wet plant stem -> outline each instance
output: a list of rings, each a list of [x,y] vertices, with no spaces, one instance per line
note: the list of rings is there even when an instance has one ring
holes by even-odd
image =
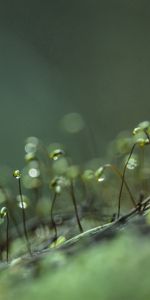
[[[123,174],[117,169],[115,165],[107,164],[106,163],[105,167],[111,168],[114,173],[116,173],[116,175],[122,180],[123,178]],[[124,184],[128,192],[132,203],[135,208],[137,207],[137,204],[134,198],[128,185],[124,177]]]
[[[70,180],[70,190],[73,203],[76,217],[77,223],[81,234],[82,232],[83,234],[83,230],[84,231],[80,222],[79,215],[78,216],[78,211],[76,201],[74,189],[73,180]]]
[[[121,186],[120,188],[118,200],[118,207],[117,218],[121,217],[120,216],[121,200],[122,193],[123,189],[123,186],[125,182],[125,174],[127,167],[129,161],[132,155],[136,145],[136,142],[132,147],[130,153],[126,162],[123,169],[122,178]]]
[[[54,241],[56,241],[58,237],[57,231],[57,227],[53,216],[53,212],[55,203],[57,197],[57,193],[55,191],[53,198],[50,212],[51,222],[54,229],[55,234],[54,237]]]
[[[7,221],[6,230],[6,256],[7,262],[8,264],[9,256],[9,218],[8,211],[7,209],[6,220],[7,218],[6,223]]]
[[[9,199],[6,192],[5,188],[1,185],[0,184],[0,189],[4,195],[5,196],[5,200],[7,204],[7,211],[9,209],[9,215],[10,218],[14,224],[14,225],[16,229],[16,231],[19,237],[21,237],[21,233],[19,229],[18,225],[15,219],[13,213],[11,208],[10,210],[9,208],[10,204],[9,206]]]
[[[21,203],[22,211],[22,215],[23,223],[24,233],[25,237],[28,250],[29,254],[32,256],[31,248],[30,245],[29,241],[28,236],[26,225],[26,216],[24,206],[22,194],[21,181],[20,177],[18,180],[19,186],[19,191]]]
[[[19,237],[21,238],[22,236],[21,232],[18,225],[16,220],[10,208],[9,213],[10,219],[11,219],[13,223],[15,228],[16,228],[16,232]]]

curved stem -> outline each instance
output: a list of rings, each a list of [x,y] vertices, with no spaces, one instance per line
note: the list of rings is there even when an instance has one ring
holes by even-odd
[[[56,200],[57,194],[55,191],[54,196],[52,202],[50,213],[51,218],[51,222],[55,232],[54,241],[57,240],[58,236],[57,232],[57,228],[53,215],[53,211],[55,202]]]
[[[107,167],[111,168],[113,172],[115,172],[118,177],[122,180],[123,179],[123,175],[122,174],[115,165],[110,164],[106,164],[105,167]],[[128,185],[124,177],[124,183],[126,188],[128,192],[132,203],[135,208],[137,207],[137,204],[134,198]]]
[[[123,188],[123,185],[125,181],[125,174],[127,167],[129,161],[133,153],[134,149],[136,145],[136,142],[132,147],[130,153],[126,162],[124,166],[122,176],[122,180],[119,194],[118,201],[118,207],[117,218],[121,217],[120,216],[121,201],[121,197]]]
[[[24,206],[22,194],[21,184],[21,180],[20,178],[18,179],[19,185],[19,192],[21,201],[22,213],[23,224],[24,232],[25,237],[28,250],[30,255],[32,256],[32,254],[29,241],[28,236],[26,225],[26,218]]]
[[[146,129],[143,130],[150,144],[150,137]]]
[[[17,223],[15,219],[13,214],[12,209],[9,209],[9,216],[12,221],[13,222],[16,229],[16,231],[19,237],[21,238],[22,235],[20,231]],[[7,211],[9,207],[9,199],[6,192],[5,188],[1,185],[0,184],[0,189],[4,195],[4,196],[6,200],[5,200],[7,204]]]
[[[83,231],[84,231],[80,222],[80,221],[77,208],[76,200],[74,191],[73,180],[70,180],[71,185],[70,186],[71,195],[74,207],[76,217],[77,223],[81,234]]]
[[[9,220],[8,209],[7,211],[6,217],[7,219],[7,223],[6,227],[7,225],[6,230],[6,246],[7,258],[7,262],[8,264],[9,256]]]

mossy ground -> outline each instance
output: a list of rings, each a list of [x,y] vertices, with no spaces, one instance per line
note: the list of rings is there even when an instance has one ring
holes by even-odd
[[[116,236],[109,239],[105,239],[101,242],[91,243],[90,247],[85,247],[80,251],[78,251],[72,255],[58,249],[54,249],[36,256],[32,258],[28,257],[23,257],[11,263],[6,269],[1,272],[0,279],[0,289],[1,299],[6,300],[16,300],[14,299],[30,300],[34,299],[38,300],[45,299],[61,300],[93,299],[97,300],[101,299],[106,300],[110,299],[119,300],[133,299],[142,300],[149,300],[150,294],[149,276],[150,264],[150,225],[145,223],[144,217],[139,217],[139,221],[132,224],[119,231]]]

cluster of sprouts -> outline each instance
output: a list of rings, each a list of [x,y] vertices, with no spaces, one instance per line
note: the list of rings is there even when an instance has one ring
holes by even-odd
[[[74,164],[63,148],[55,145],[46,148],[40,140],[35,137],[28,138],[25,145],[25,166],[21,171],[17,169],[12,173],[18,183],[17,187],[18,193],[16,196],[16,205],[14,199],[3,186],[0,186],[0,190],[4,198],[5,206],[2,206],[0,212],[0,224],[4,224],[6,232],[4,240],[6,241],[5,245],[6,257],[8,263],[12,239],[10,227],[16,228],[17,236],[24,237],[28,253],[32,256],[35,252],[32,246],[32,233],[28,225],[29,220],[33,217],[36,217],[39,207],[46,207],[42,216],[39,216],[38,223],[43,224],[43,214],[48,220],[49,233],[51,237],[50,244],[56,242],[60,237],[57,225],[57,215],[61,209],[65,211],[68,208],[72,211],[79,233],[83,233],[86,229],[84,225],[84,207],[90,210],[94,203],[99,207],[99,215],[100,217],[104,206],[109,207],[109,196],[111,202],[113,197],[113,203],[115,207],[115,220],[119,219],[121,215],[121,204],[126,205],[124,200],[124,192],[128,197],[131,207],[137,208],[139,204],[139,197],[140,192],[144,192],[144,198],[149,192],[148,187],[146,183],[150,173],[147,162],[149,158],[146,152],[147,145],[150,145],[150,122],[144,121],[134,128],[132,133],[122,136],[118,136],[111,146],[114,154],[114,160],[100,164],[100,158],[90,167],[83,166]],[[22,225],[18,224],[18,218],[14,212],[16,206],[21,210],[20,219]],[[136,190],[140,179],[139,194],[134,191],[134,185]],[[114,189],[114,183],[117,188]],[[32,209],[27,211],[28,207]],[[25,189],[25,194],[22,193]]]

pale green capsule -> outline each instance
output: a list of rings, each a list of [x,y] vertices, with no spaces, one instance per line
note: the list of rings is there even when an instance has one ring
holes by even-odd
[[[30,152],[26,154],[25,157],[25,161],[28,162],[29,162],[36,159],[35,154],[34,152]]]
[[[0,218],[3,219],[6,217],[7,213],[7,208],[6,207],[2,207],[2,209],[0,211]]]
[[[16,170],[13,172],[13,176],[17,179],[20,179],[21,178],[21,174],[20,170]]]
[[[143,132],[146,131],[146,132],[150,130],[150,122],[148,121],[144,121],[140,123],[139,123],[137,127],[135,129],[134,127],[133,134],[134,135],[135,135],[143,131]]]
[[[144,147],[145,145],[149,144],[149,142],[148,138],[144,139],[145,138],[138,138],[136,142],[140,147]]]
[[[101,166],[103,167],[98,168],[95,173],[95,176],[98,182],[103,182],[105,179],[104,173],[105,167]]]
[[[133,135],[139,134],[137,133],[141,132],[142,128],[141,130],[141,127],[136,127],[135,129],[134,127],[133,133],[132,131]]]
[[[56,160],[60,158],[61,156],[65,155],[65,154],[64,150],[60,149],[56,149],[50,153],[49,156],[51,159]]]
[[[150,126],[150,122],[148,121],[144,121],[138,124],[138,126],[143,130],[147,130]]]
[[[95,176],[97,177],[101,177],[103,175],[104,171],[104,167],[102,166],[98,168],[95,172]]]

